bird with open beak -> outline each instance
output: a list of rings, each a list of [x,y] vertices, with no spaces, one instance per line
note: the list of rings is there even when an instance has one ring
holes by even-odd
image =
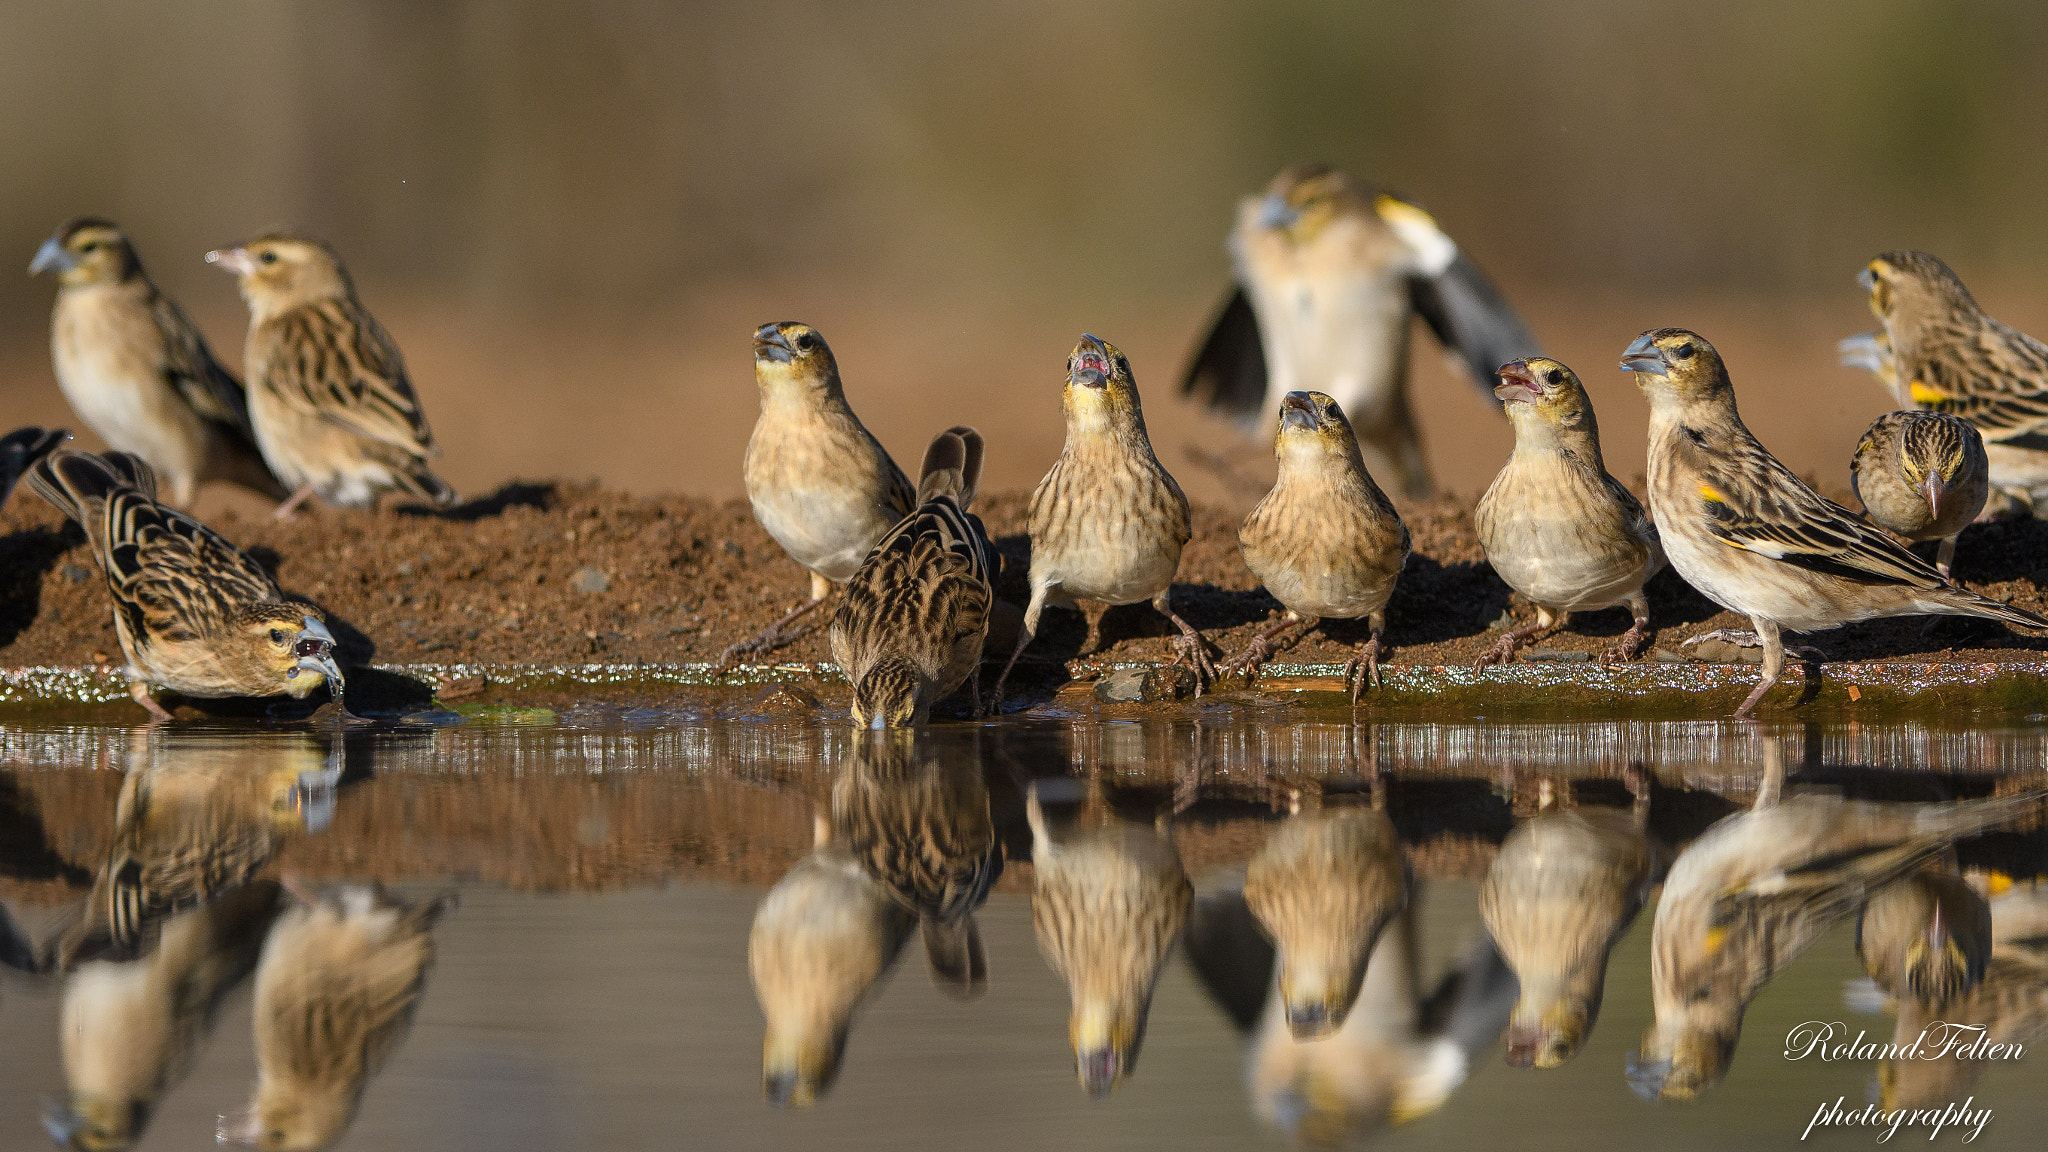
[[[148,694],[152,685],[194,698],[289,696],[301,700],[325,683],[337,704],[343,700],[344,677],[335,659],[335,640],[319,607],[286,599],[273,577],[243,551],[196,520],[157,501],[155,475],[139,458],[118,452],[102,457],[64,448],[44,458],[29,472],[30,487],[83,528],[92,555],[105,574],[132,697],[160,721],[171,714]]]
[[[1286,611],[1284,617],[1258,634],[1247,649],[1221,667],[1255,680],[1259,666],[1284,646],[1276,638],[1298,626],[1286,643],[1296,642],[1324,619],[1367,619],[1370,633],[1345,667],[1346,686],[1355,704],[1367,682],[1377,686],[1387,606],[1410,549],[1410,534],[1394,507],[1369,473],[1344,411],[1326,394],[1296,391],[1283,398],[1274,450],[1280,464],[1275,484],[1240,526],[1239,541],[1246,564]]]
[[[1721,630],[1688,642],[1716,638],[1764,649],[1762,676],[1735,714],[1746,718],[1785,671],[1782,631],[1808,632],[1890,615],[1945,614],[1982,617],[2029,630],[2048,630],[2048,619],[1958,587],[1875,525],[1816,493],[1758,442],[1738,415],[1732,383],[1720,356],[1703,338],[1682,328],[1647,331],[1628,346],[1620,366],[1633,374],[1650,407],[1648,462],[1650,504],[1669,563],[1695,588],[1721,606],[1750,617],[1756,631]]]
[[[1851,461],[1852,485],[1871,521],[1908,541],[1939,539],[1935,568],[1949,577],[1958,537],[1982,512],[1990,493],[1989,470],[1983,438],[1967,421],[1947,413],[1909,409],[1883,415],[1865,432]]]
[[[1478,664],[1510,661],[1519,647],[1564,625],[1573,613],[1627,604],[1633,619],[1628,632],[1602,656],[1609,663],[1633,659],[1646,638],[1649,616],[1643,585],[1665,565],[1657,529],[1637,498],[1605,470],[1593,408],[1574,372],[1558,361],[1535,357],[1500,366],[1497,392],[1517,436],[1511,457],[1477,505],[1473,522],[1489,563],[1509,586],[1537,607],[1536,622],[1507,631]]]
[[[1115,346],[1085,333],[1068,359],[1063,399],[1067,437],[1060,457],[1033,492],[1028,511],[1031,593],[1016,645],[995,688],[998,708],[1010,670],[1034,637],[1044,608],[1088,600],[1111,606],[1148,601],[1177,628],[1176,661],[1193,667],[1198,695],[1215,673],[1199,633],[1171,609],[1169,594],[1183,548],[1191,535],[1189,505],[1179,485],[1159,462],[1150,444],[1130,363]]]

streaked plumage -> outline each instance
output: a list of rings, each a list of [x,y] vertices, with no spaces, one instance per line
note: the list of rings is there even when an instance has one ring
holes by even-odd
[[[414,904],[373,885],[343,885],[305,894],[296,892],[270,929],[256,970],[253,1015],[258,1080],[246,1112],[222,1120],[218,1138],[270,1152],[290,1152],[329,1147],[347,1132],[366,1086],[407,1036],[435,957],[431,928],[456,902],[452,893]]]
[[[1553,1069],[1574,1058],[1598,1019],[1609,955],[1641,909],[1656,878],[1657,854],[1647,834],[1647,786],[1639,796],[1634,811],[1578,807],[1568,802],[1553,807],[1549,781],[1544,780],[1544,808],[1505,837],[1479,891],[1479,911],[1494,942],[1519,982],[1519,998],[1502,1038],[1508,1064]]]
[[[1735,715],[1745,718],[1784,671],[1783,629],[1804,633],[1877,617],[1919,614],[1955,614],[1981,617],[2028,629],[2048,629],[2048,620],[1958,587],[1875,526],[1813,491],[1757,441],[1738,416],[1732,384],[1717,352],[1703,339],[1687,330],[1668,328],[1645,333],[1629,346],[1621,366],[1635,375],[1650,405],[1649,501],[1667,557],[1679,574],[1712,601],[1751,618],[1764,649],[1762,677]]]
[[[193,698],[287,696],[301,699],[325,682],[340,700],[343,680],[333,657],[334,639],[318,607],[288,601],[272,577],[245,553],[192,518],[156,501],[155,477],[138,458],[115,452],[103,458],[66,448],[47,457],[30,470],[30,487],[83,527],[91,553],[106,576],[132,696],[160,720],[170,715],[147,694],[152,684]]]
[[[1576,374],[1557,361],[1537,357],[1502,365],[1497,392],[1517,436],[1513,453],[1475,508],[1474,526],[1489,563],[1507,584],[1537,607],[1536,623],[1509,630],[1479,663],[1510,661],[1520,645],[1564,625],[1573,613],[1625,604],[1633,614],[1630,630],[1603,655],[1608,662],[1633,659],[1644,641],[1649,618],[1644,586],[1665,564],[1656,526],[1634,495],[1605,471],[1594,411]]]
[[[51,325],[53,367],[61,391],[83,422],[113,450],[137,454],[168,482],[173,503],[189,507],[200,484],[210,480],[229,480],[282,500],[287,493],[264,462],[255,442],[243,384],[217,361],[195,324],[151,281],[128,239],[111,220],[86,216],[64,224],[43,243],[28,271],[55,274],[59,284]]]
[[[276,514],[285,518],[309,495],[340,507],[372,508],[382,492],[392,491],[439,505],[454,504],[458,494],[427,465],[439,452],[396,343],[362,304],[338,254],[324,242],[289,233],[269,233],[236,246],[209,252],[206,259],[235,273],[251,315],[244,362],[254,436],[270,469],[293,493]]]
[[[826,600],[833,585],[852,578],[877,543],[919,505],[918,492],[850,408],[833,354],[821,335],[804,323],[784,322],[764,325],[754,334],[754,369],[762,408],[745,452],[744,483],[755,518],[775,541],[811,575],[811,597],[756,637],[727,647],[722,660],[772,650],[798,635],[783,630]]]
[[[1195,671],[1197,695],[1215,672],[1199,634],[1171,609],[1169,595],[1183,547],[1191,535],[1189,504],[1177,483],[1157,459],[1147,434],[1135,381],[1128,359],[1112,345],[1085,333],[1070,355],[1063,397],[1066,437],[1061,455],[1033,492],[1028,513],[1031,594],[1017,642],[995,690],[999,708],[1008,674],[1033,638],[1046,605],[1072,607],[1077,599],[1113,606],[1148,601],[1178,629],[1176,662],[1188,662]]]
[[[963,425],[939,434],[928,448],[921,471],[917,508],[887,533],[848,582],[830,632],[833,656],[853,689],[852,718],[859,727],[900,727],[924,723],[933,705],[973,678],[972,709],[980,715],[979,671],[1000,560],[978,517],[967,512],[979,481],[983,451],[980,433]]]
[[[1535,340],[1492,284],[1425,212],[1412,203],[1321,164],[1298,164],[1278,173],[1262,196],[1242,201],[1229,242],[1237,282],[1185,376],[1182,390],[1256,428],[1278,408],[1285,393],[1309,389],[1330,395],[1350,415],[1371,471],[1391,479],[1409,499],[1430,496],[1434,488],[1406,390],[1411,319],[1421,315],[1441,343],[1460,358],[1482,387],[1491,385],[1493,369],[1503,362],[1539,352]]]
[[[1910,541],[1940,539],[1936,568],[1944,577],[1949,575],[1958,535],[1980,516],[1989,494],[1988,468],[1982,437],[1962,418],[1932,411],[1914,410],[1889,413],[1876,420],[1861,439],[1851,462],[1852,486],[1872,522]]]
[[[1134,1072],[1156,984],[1186,921],[1193,891],[1167,829],[1114,818],[1100,826],[1071,828],[1056,836],[1042,808],[1039,786],[1034,782],[1027,795],[1027,816],[1033,835],[1033,923],[1041,953],[1067,983],[1071,1000],[1069,1035],[1082,1088],[1099,1099]]]
[[[1282,631],[1299,626],[1289,642],[1296,641],[1323,618],[1367,618],[1371,632],[1346,666],[1346,683],[1355,704],[1365,683],[1377,684],[1386,608],[1410,549],[1410,534],[1395,509],[1371,476],[1344,412],[1331,397],[1315,392],[1290,392],[1282,401],[1275,450],[1280,465],[1274,486],[1240,525],[1239,542],[1246,565],[1287,611],[1280,621],[1262,631],[1245,651],[1222,666],[1255,680],[1258,667],[1280,647],[1273,642]]]
[[[1993,947],[1991,911],[1987,901],[1959,875],[1928,869],[1908,876],[1872,896],[1858,917],[1856,949],[1868,975],[1886,994],[1938,1007],[1965,996],[1980,983]]]

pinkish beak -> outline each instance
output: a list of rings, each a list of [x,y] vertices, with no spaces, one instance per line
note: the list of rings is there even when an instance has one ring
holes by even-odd
[[[1503,381],[1494,388],[1495,396],[1505,402],[1533,402],[1541,397],[1542,389],[1534,374],[1522,359],[1501,366],[1496,373]]]
[[[1922,483],[1919,489],[1929,505],[1931,518],[1939,519],[1941,501],[1949,486],[1938,476],[1930,475]]]
[[[209,264],[215,264],[240,276],[252,275],[256,269],[256,261],[245,247],[211,250],[203,257]]]

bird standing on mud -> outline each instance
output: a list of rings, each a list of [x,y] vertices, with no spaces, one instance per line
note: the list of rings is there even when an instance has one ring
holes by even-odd
[[[1334,400],[1320,393],[1296,391],[1283,398],[1275,448],[1280,468],[1273,488],[1248,516],[1238,532],[1241,550],[1248,567],[1287,611],[1282,620],[1260,632],[1245,652],[1225,663],[1222,672],[1244,671],[1248,680],[1255,680],[1259,665],[1279,649],[1273,638],[1299,624],[1292,643],[1324,618],[1367,618],[1370,634],[1345,667],[1346,685],[1355,704],[1365,683],[1377,685],[1386,607],[1409,552],[1411,535],[1366,467],[1346,416]]]
[[[442,506],[456,502],[457,493],[429,469],[428,461],[440,453],[395,342],[360,302],[353,282],[335,251],[322,241],[287,233],[270,233],[239,245],[207,253],[206,260],[234,273],[251,314],[244,361],[253,434],[270,469],[292,492],[274,515],[286,519],[311,495],[340,507],[371,508],[382,492],[395,491]]]
[[[1493,285],[1421,208],[1322,164],[1298,164],[1278,173],[1262,196],[1243,201],[1229,241],[1237,283],[1185,377],[1182,390],[1255,428],[1291,391],[1314,390],[1329,394],[1350,415],[1369,467],[1412,500],[1435,493],[1406,390],[1411,317],[1419,314],[1483,387],[1491,385],[1495,366],[1538,351],[1535,340]]]
[[[162,293],[144,270],[130,242],[112,221],[86,216],[61,226],[38,250],[29,273],[54,273],[59,285],[51,322],[52,363],[60,389],[84,423],[112,449],[138,455],[167,482],[173,504],[189,508],[201,482],[227,480],[280,499],[288,494],[264,462],[255,441],[243,384],[218,362],[198,330],[174,301]]]
[[[1594,411],[1575,373],[1558,361],[1535,357],[1501,366],[1497,391],[1517,436],[1513,453],[1475,508],[1474,526],[1489,563],[1510,587],[1537,606],[1537,621],[1505,633],[1479,664],[1510,661],[1521,645],[1561,627],[1573,613],[1626,604],[1633,615],[1630,630],[1602,655],[1608,663],[1633,659],[1644,641],[1650,615],[1643,586],[1665,565],[1656,527],[1637,499],[1605,470]]]
[[[830,630],[833,658],[853,688],[852,716],[858,727],[905,727],[925,722],[932,705],[972,679],[972,713],[980,716],[979,672],[1000,561],[978,517],[967,512],[979,482],[984,445],[978,432],[963,425],[939,434],[928,448],[921,470],[917,509],[888,532],[849,581]]]
[[[1959,534],[1979,517],[1989,496],[1988,464],[1983,439],[1975,429],[1959,417],[1925,410],[1910,410],[1884,414],[1865,432],[1851,461],[1852,486],[1872,522],[1909,541],[1939,539],[1936,567],[1941,576],[1949,577]]]
[[[1182,549],[1191,536],[1189,505],[1178,484],[1157,459],[1150,444],[1130,363],[1118,348],[1085,334],[1070,355],[1063,399],[1067,436],[1061,455],[1033,492],[1028,513],[1031,594],[1016,644],[995,689],[998,708],[1010,670],[1034,636],[1046,605],[1073,606],[1077,598],[1113,606],[1148,601],[1178,629],[1176,662],[1193,666],[1197,695],[1215,673],[1199,633],[1171,609],[1169,597]]]
[[[195,698],[288,696],[301,700],[325,682],[339,703],[344,681],[334,658],[334,638],[317,606],[289,601],[270,574],[238,548],[197,521],[156,501],[155,477],[138,458],[117,452],[102,458],[67,448],[45,458],[29,472],[30,487],[83,528],[92,555],[106,577],[131,696],[159,721],[171,715],[148,694],[152,685]]]
[[[1628,347],[1621,368],[1634,374],[1649,403],[1649,501],[1667,557],[1680,575],[1712,601],[1751,618],[1756,635],[1727,632],[1711,634],[1738,643],[1763,644],[1762,677],[1735,714],[1746,718],[1783,672],[1785,653],[1780,631],[1811,632],[1884,616],[1931,614],[1973,615],[2027,629],[2048,630],[2048,620],[1958,587],[1875,526],[1813,491],[1755,439],[1737,413],[1732,383],[1718,353],[1701,337],[1684,329],[1668,328],[1646,332]]]
[[[785,322],[763,325],[754,335],[754,368],[762,408],[745,452],[744,483],[756,520],[790,556],[810,572],[811,597],[757,636],[726,648],[721,663],[775,648],[795,638],[783,630],[824,603],[834,584],[849,581],[882,537],[918,506],[917,491],[848,405],[834,356],[821,335],[803,323]]]

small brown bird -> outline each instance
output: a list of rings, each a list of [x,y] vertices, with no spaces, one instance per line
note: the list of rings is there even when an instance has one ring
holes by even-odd
[[[1891,355],[1890,386],[1899,404],[1951,414],[1968,421],[1984,437],[1990,485],[2027,509],[2048,497],[2048,346],[1988,315],[1946,263],[1922,251],[1890,251],[1871,260],[1858,278],[1869,292],[1869,307],[1883,324]]]
[[[1027,816],[1033,835],[1033,924],[1041,952],[1068,984],[1071,1000],[1069,1033],[1081,1086],[1092,1098],[1102,1098],[1134,1071],[1156,984],[1186,921],[1193,891],[1171,837],[1164,827],[1110,818],[1106,824],[1068,829],[1057,837],[1043,810],[1037,781],[1027,792]]]
[[[917,509],[888,532],[848,582],[830,632],[833,656],[853,688],[852,718],[859,727],[905,727],[924,723],[932,705],[972,679],[972,713],[981,715],[979,672],[1000,561],[979,519],[968,512],[981,472],[983,441],[978,432],[964,425],[939,434],[928,448],[921,471]]]
[[[849,581],[881,539],[919,505],[917,490],[849,407],[834,356],[821,335],[806,324],[783,322],[761,326],[754,335],[754,368],[762,409],[746,449],[744,482],[756,520],[811,576],[811,597],[754,638],[727,647],[720,660],[730,662],[742,655],[772,650],[799,636],[784,629],[825,602],[833,584]]]
[[[42,244],[29,268],[30,274],[54,273],[60,285],[52,315],[52,362],[61,392],[87,426],[112,449],[138,455],[168,482],[173,503],[189,508],[200,483],[225,479],[281,500],[287,493],[264,462],[255,442],[243,385],[217,361],[197,327],[150,279],[128,239],[111,220],[86,216],[66,223]]]
[[[458,494],[427,467],[439,451],[396,344],[360,301],[353,283],[336,252],[324,242],[289,233],[271,233],[236,246],[208,252],[205,259],[235,273],[252,316],[245,353],[251,423],[257,443],[272,472],[293,492],[275,513],[284,520],[310,495],[340,507],[371,508],[382,492],[395,491],[442,506],[454,504]]]
[[[1886,994],[1938,1007],[1968,995],[1982,980],[1993,946],[1993,916],[1989,904],[1962,876],[1939,870],[1921,870],[1887,887],[1869,899],[1858,919],[1856,948],[1869,976]]]
[[[1415,500],[1432,495],[1434,487],[1406,389],[1411,321],[1418,314],[1482,387],[1490,387],[1496,365],[1538,352],[1537,343],[1491,282],[1422,208],[1322,164],[1297,164],[1276,175],[1262,196],[1242,201],[1229,242],[1237,282],[1186,375],[1181,390],[1257,429],[1290,391],[1313,390],[1330,395],[1349,413],[1370,470]]]
[[[1015,648],[996,686],[999,707],[1008,674],[1035,634],[1042,611],[1049,604],[1071,608],[1078,599],[1114,606],[1148,601],[1178,629],[1176,662],[1193,666],[1197,695],[1215,674],[1199,633],[1171,609],[1169,595],[1183,547],[1191,535],[1189,505],[1176,481],[1157,460],[1147,434],[1135,381],[1127,358],[1112,345],[1085,333],[1070,355],[1063,399],[1067,438],[1060,457],[1033,492],[1028,511],[1031,593]]]
[[[1297,641],[1324,618],[1367,618],[1371,634],[1346,665],[1346,685],[1355,704],[1366,681],[1377,686],[1386,607],[1409,552],[1411,536],[1393,506],[1369,473],[1344,412],[1328,395],[1296,391],[1283,398],[1275,448],[1280,467],[1274,486],[1243,522],[1238,537],[1246,564],[1287,611],[1280,621],[1263,630],[1245,651],[1222,666],[1225,672],[1244,671],[1248,681],[1255,680],[1259,666],[1281,647],[1273,641],[1283,632],[1300,625],[1288,643]]]
[[[325,682],[339,702],[344,682],[333,655],[334,639],[319,608],[287,600],[271,575],[239,549],[192,518],[157,502],[154,474],[138,458],[117,452],[103,458],[66,448],[46,457],[29,472],[30,487],[84,529],[93,557],[105,573],[132,697],[160,721],[170,714],[148,695],[152,684],[194,698],[289,696],[300,700]]]
[[[1757,441],[1737,414],[1732,382],[1716,350],[1696,333],[1668,327],[1645,333],[1628,347],[1621,367],[1632,372],[1650,404],[1649,500],[1666,554],[1677,572],[1710,600],[1752,618],[1755,635],[1723,630],[1710,636],[1765,648],[1761,679],[1735,714],[1746,718],[1783,672],[1785,653],[1780,630],[1807,632],[1885,616],[1932,614],[1973,615],[2032,630],[2048,630],[2048,620],[1959,587],[1869,522],[1817,494]]]
[[[16,485],[28,470],[71,436],[65,429],[51,430],[31,426],[15,430],[0,437],[0,506],[4,504]]]
[[[1949,576],[1959,533],[1979,517],[1989,494],[1988,466],[1982,436],[1964,420],[1944,413],[1910,409],[1882,415],[1863,435],[1851,462],[1852,485],[1869,518],[1883,528],[1910,541],[1940,539],[1935,567],[1943,577]]]
[[[1632,613],[1632,627],[1602,657],[1610,663],[1633,659],[1644,641],[1650,615],[1643,585],[1665,565],[1657,528],[1636,498],[1605,470],[1594,412],[1575,373],[1559,362],[1538,357],[1502,365],[1497,393],[1517,434],[1514,451],[1476,507],[1474,525],[1489,563],[1507,584],[1537,607],[1537,621],[1508,631],[1477,664],[1509,661],[1523,644],[1561,628],[1573,613],[1626,604]]]
[[[435,956],[431,928],[457,901],[452,893],[421,903],[408,903],[373,884],[340,886],[317,892],[295,892],[269,932],[256,970],[253,1018],[258,1077],[250,1105],[240,1116],[222,1118],[217,1138],[270,1152],[295,1152],[328,1147],[347,1133],[366,1086],[408,1035]]]

